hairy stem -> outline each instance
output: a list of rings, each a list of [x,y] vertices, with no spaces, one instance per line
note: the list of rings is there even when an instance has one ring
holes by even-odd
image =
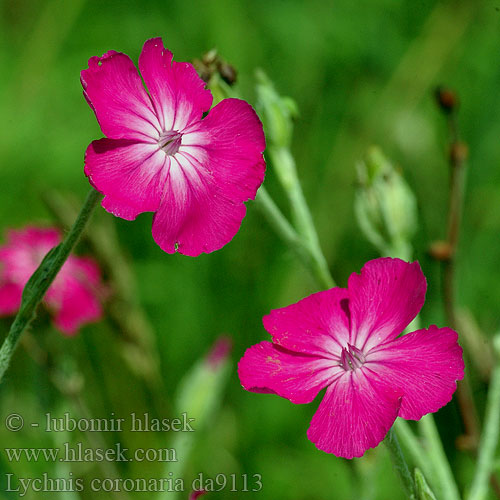
[[[405,459],[396,436],[392,428],[391,428],[384,440],[384,442],[389,452],[394,468],[400,479],[408,499],[413,500],[416,498],[414,481],[410,473]]]
[[[434,419],[432,414],[427,414],[420,419],[419,426],[422,434],[425,440],[425,444],[428,451],[427,456],[429,460],[429,466],[432,468],[437,479],[437,484],[435,485],[437,497],[444,500],[460,500],[460,495],[449,463],[445,453],[443,447]]]
[[[63,242],[57,247],[50,251],[28,282],[24,289],[21,306],[0,349],[0,382],[2,381],[22,334],[34,319],[37,307],[42,300],[50,286],[73,249],[91,216],[96,205],[101,195],[92,188],[87,196],[83,206],[74,223]]]
[[[86,232],[83,237],[90,247],[101,268],[106,274],[113,293],[106,301],[106,317],[115,331],[120,341],[121,354],[131,371],[142,379],[148,386],[144,389],[158,395],[153,400],[163,406],[158,409],[158,413],[167,413],[165,392],[159,366],[158,351],[156,347],[154,330],[146,314],[137,299],[136,287],[136,279],[131,266],[120,247],[113,218],[105,217],[97,221],[93,221],[92,231]],[[65,226],[70,226],[78,212],[74,203],[56,191],[50,190],[43,194],[43,200],[49,210],[59,223]]]
[[[286,244],[291,248],[298,258],[311,273],[320,286],[325,289],[335,286],[334,281],[329,271],[322,253],[317,253],[297,232],[283,214],[263,186],[261,186],[256,197],[256,202],[259,209],[263,212],[269,223]]]
[[[468,500],[482,500],[488,497],[488,480],[494,471],[495,465],[495,452],[498,444],[500,424],[500,352],[497,352],[497,361],[491,379],[488,395],[485,417],[485,424],[479,447],[478,458],[476,469]],[[497,350],[500,351],[500,337],[495,338],[497,346]]]
[[[269,146],[267,152],[275,169],[279,180],[289,199],[293,221],[299,235],[304,242],[311,259],[314,267],[313,272],[321,278],[321,286],[325,288],[331,288],[335,285],[330,273],[326,260],[320,246],[318,235],[297,174],[295,162],[289,148],[285,147]]]
[[[393,427],[399,440],[402,442],[405,450],[409,455],[414,465],[420,468],[425,477],[435,489],[438,482],[434,468],[432,467],[427,455],[423,449],[419,440],[412,430],[408,422],[398,417],[395,422]]]

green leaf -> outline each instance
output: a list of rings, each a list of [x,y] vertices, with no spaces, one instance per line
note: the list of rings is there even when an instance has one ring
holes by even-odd
[[[20,310],[36,295],[39,289],[48,278],[49,271],[57,257],[59,251],[62,244],[59,244],[47,253],[39,266],[27,282],[23,290]]]

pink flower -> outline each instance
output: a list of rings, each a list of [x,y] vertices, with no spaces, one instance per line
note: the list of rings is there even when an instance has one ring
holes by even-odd
[[[47,292],[44,301],[47,306],[55,315],[55,326],[67,335],[75,334],[80,326],[86,323],[99,320],[102,315],[102,309],[97,295],[100,285],[100,271],[92,259],[82,257],[70,256],[65,263]],[[58,230],[51,228],[27,227],[21,230],[12,230],[8,232],[6,245],[0,247],[0,316],[15,314],[20,307],[23,288],[43,259],[47,252],[59,244],[61,240]]]
[[[217,338],[210,351],[206,357],[206,362],[212,371],[217,371],[218,368],[229,359],[233,344],[231,337],[224,335]]]
[[[426,280],[417,261],[410,264],[398,259],[382,258],[367,262],[359,275],[354,273],[349,277],[347,289],[334,288],[314,294],[290,306],[272,311],[263,320],[265,328],[272,335],[273,343],[264,341],[248,349],[239,364],[239,375],[243,387],[249,391],[275,393],[297,404],[310,403],[325,386],[324,397],[312,419],[308,432],[309,438],[320,450],[347,458],[359,457],[369,448],[378,446],[398,416],[411,420],[418,420],[425,414],[436,411],[450,401],[458,380],[463,378],[464,365],[456,331],[433,326],[398,337],[423,306],[426,292]]]
[[[261,122],[250,105],[239,99],[225,99],[211,110],[212,95],[191,64],[174,62],[172,53],[163,47],[161,37],[146,41],[139,59],[139,68],[148,90],[148,94],[132,61],[127,55],[113,51],[89,59],[89,68],[80,72],[85,97],[94,111],[106,138],[92,142],[86,151],[85,172],[93,186],[105,195],[102,205],[106,210],[123,219],[132,220],[141,212],[155,212],[152,228],[153,237],[160,247],[168,253],[178,252],[192,256],[219,249],[234,237],[246,212],[245,201],[253,199],[264,178],[265,164],[262,154],[265,148],[265,141]]]
[[[196,491],[192,491],[189,497],[189,500],[196,500],[201,496],[207,493],[206,492],[205,490],[194,490]]]

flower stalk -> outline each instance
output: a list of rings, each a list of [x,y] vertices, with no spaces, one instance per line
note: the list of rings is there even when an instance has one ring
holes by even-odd
[[[416,229],[417,223],[416,198],[400,174],[396,171],[378,148],[372,148],[367,154],[366,159],[358,168],[358,175],[360,183],[356,201],[356,212],[360,226],[365,236],[379,251],[383,257],[388,251],[392,257],[397,257],[409,262],[413,257],[413,248],[410,240]],[[396,421],[394,428],[416,464],[438,492],[440,497],[449,500],[458,500],[460,496],[432,414],[427,414],[419,422],[419,429],[426,445],[424,449],[405,421],[400,419]],[[405,331],[421,328],[418,314]]]
[[[421,472],[432,485],[438,484],[434,469],[431,465],[427,456],[420,443],[418,438],[412,430],[408,422],[400,418],[398,418],[394,424],[393,428],[398,438],[403,444],[405,451],[409,454],[411,462],[421,470]]]
[[[327,289],[336,286],[326,264],[323,254],[315,252],[304,240],[297,232],[280,210],[264,187],[262,186],[258,191],[255,202],[273,228],[286,244],[290,247],[297,257],[310,272],[319,285],[323,288]]]
[[[257,71],[257,89],[258,100],[257,109],[263,122],[266,133],[266,154],[272,165],[277,177],[289,200],[292,219],[299,239],[309,260],[308,266],[322,287],[326,289],[336,286],[328,268],[327,262],[321,249],[318,236],[312,216],[303,193],[300,181],[298,177],[295,161],[291,152],[290,147],[293,131],[293,119],[298,113],[295,102],[291,99],[278,94],[269,78],[261,71]],[[263,208],[267,210],[270,204],[264,204]],[[292,240],[286,239],[287,243]]]
[[[496,364],[492,374],[488,395],[486,407],[485,422],[484,428],[479,446],[478,461],[468,500],[484,500],[488,494],[488,480],[498,464],[495,464],[495,452],[499,441],[500,425],[500,334],[494,338],[494,346],[496,353]]]
[[[159,367],[158,351],[155,345],[155,336],[153,328],[137,299],[136,286],[136,278],[120,247],[113,218],[104,217],[98,221],[93,221],[92,231],[87,232],[84,236],[93,254],[106,273],[108,282],[113,292],[106,302],[106,316],[111,325],[115,330],[121,341],[121,350],[123,358],[133,372],[144,380],[153,393],[159,393],[158,401],[165,401],[163,383]],[[69,227],[78,214],[77,207],[70,201],[53,189],[43,194],[43,200],[47,208],[60,225]]]
[[[445,242],[441,242],[442,250],[442,255],[436,254],[436,243],[431,248],[431,255],[438,260],[442,260],[442,269],[443,281],[442,292],[444,308],[447,322],[452,329],[458,330],[455,293],[456,289],[456,258],[461,224],[466,183],[466,173],[468,150],[467,145],[460,140],[457,117],[458,111],[458,98],[453,91],[443,88],[438,88],[436,92],[436,100],[439,107],[446,119],[448,130],[448,160],[450,172],[450,187],[448,205],[447,237]],[[479,420],[468,378],[464,378],[457,386],[457,398],[465,430],[465,435],[461,440],[465,447],[476,451],[480,432]]]
[[[320,246],[319,240],[309,208],[306,201],[297,175],[295,162],[290,150],[286,147],[273,147],[271,144],[267,149],[267,153],[282,185],[289,199],[294,224],[311,260],[312,268],[314,275],[318,276],[322,287],[326,289],[335,286],[333,279],[330,274],[326,260]]]
[[[392,428],[391,428],[384,440],[384,443],[389,452],[394,468],[400,479],[407,496],[410,500],[416,500],[415,489],[415,484],[409,470],[395,433]]]
[[[63,242],[49,252],[38,268],[33,274],[24,289],[20,308],[0,349],[0,383],[3,378],[21,336],[35,318],[36,310],[44,296],[73,249],[91,216],[96,205],[101,196],[96,190],[91,189],[74,223]]]
[[[428,414],[421,418],[418,424],[423,436],[424,436],[428,450],[427,456],[438,480],[436,487],[438,497],[444,500],[460,500],[460,495],[450,465],[447,458],[432,414]]]

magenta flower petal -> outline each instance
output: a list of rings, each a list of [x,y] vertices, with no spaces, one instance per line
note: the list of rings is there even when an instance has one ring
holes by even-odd
[[[7,230],[7,246],[1,247],[0,252],[9,251],[15,252],[14,248],[21,248],[25,246],[41,248],[41,250],[46,248],[50,249],[58,244],[60,240],[60,235],[58,230],[54,228],[42,228],[29,226],[21,230]]]
[[[270,314],[263,318],[264,327],[272,335],[274,344],[282,346],[287,349],[303,353],[321,356],[341,349],[349,340],[348,291],[339,287],[313,294],[301,300],[297,303],[280,309],[272,310]]]
[[[102,204],[105,209],[115,215],[127,220],[133,220],[139,213],[157,210],[160,204],[168,166],[171,160],[154,145],[145,143],[122,140],[102,139],[91,143],[87,149],[85,159],[85,173],[92,184],[99,190],[106,193]]]
[[[102,315],[102,309],[99,298],[102,286],[99,269],[92,259],[70,255],[66,261],[45,295],[44,302],[55,314],[55,324],[64,333],[70,335],[76,333],[79,327],[86,323],[98,320]],[[53,228],[43,228],[29,227],[22,230],[9,232],[6,245],[0,247],[0,315],[6,315],[13,314],[18,310],[21,303],[22,291],[26,283],[48,252],[60,242],[60,236],[57,230]]]
[[[198,256],[201,252],[209,253],[219,249],[231,240],[239,229],[246,210],[243,204],[236,205],[220,194],[219,190],[212,177],[204,171],[198,171],[187,158],[180,154],[172,158],[164,195],[161,205],[153,218],[152,234],[155,241],[165,252],[172,253],[177,252],[190,256]]]
[[[58,231],[53,228],[44,228],[28,227],[21,230],[11,230],[7,231],[7,240],[5,245],[0,247],[1,278],[4,282],[16,284],[22,288],[40,263],[48,251],[57,245],[60,241],[60,236]]]
[[[448,328],[439,329],[434,326],[395,339],[422,308],[427,284],[418,263],[409,264],[398,259],[382,258],[367,263],[360,274],[351,274],[348,290],[336,288],[314,294],[290,306],[273,311],[264,318],[264,326],[272,336],[274,343],[262,342],[247,350],[239,365],[239,377],[244,388],[250,391],[277,394],[295,403],[309,403],[324,386],[328,388],[308,431],[308,437],[321,450],[348,458],[360,456],[369,448],[377,446],[398,416],[417,420],[427,413],[436,411],[450,401],[458,380],[463,378],[462,350],[457,342],[458,335]]]
[[[113,52],[89,60],[89,69],[82,72],[82,82],[86,98],[95,112],[102,129],[108,139],[93,142],[86,151],[85,172],[93,186],[105,195],[102,206],[110,212],[129,221],[144,211],[155,212],[152,231],[153,237],[163,250],[194,256],[219,249],[231,240],[237,232],[246,213],[244,202],[253,199],[264,178],[265,166],[263,155],[265,142],[262,125],[255,112],[246,102],[235,99],[226,99],[210,110],[212,95],[191,64],[174,62],[170,51],[164,48],[160,37],[146,41],[139,60],[140,69],[150,95],[146,91],[133,64],[126,55]]]
[[[330,383],[343,372],[338,366],[334,366],[331,359],[303,355],[286,350],[269,342],[264,341],[248,349],[238,365],[238,373],[244,389],[254,392],[271,392],[279,395],[297,404],[308,403],[314,399],[320,390]]]
[[[162,205],[154,216],[152,234],[157,243],[165,252],[172,253],[176,250],[185,255],[196,256],[203,252],[209,253],[222,247],[234,237],[246,212],[243,202],[254,198],[264,176],[265,164],[262,158],[262,152],[265,147],[264,137],[259,119],[253,110],[246,102],[235,99],[226,99],[213,108],[207,118],[202,121],[200,126],[194,127],[186,134],[178,153],[172,157]]]
[[[207,167],[213,174],[222,195],[236,204],[255,198],[258,189],[262,183],[265,172],[265,164],[262,154],[266,146],[262,125],[257,115],[253,109],[247,102],[237,99],[225,99],[215,106],[201,123],[198,133],[189,134],[186,141],[185,153],[195,158],[204,150],[208,153]]]
[[[352,326],[352,331],[356,333],[356,344],[358,348],[367,350],[372,346],[393,339],[403,331],[419,312],[425,302],[426,280],[417,261],[410,264],[399,259],[381,258],[367,262],[358,275],[354,273],[349,277],[348,285]]]
[[[74,335],[83,324],[98,321],[102,316],[102,307],[99,300],[100,274],[99,269],[93,261],[87,258],[76,258],[72,256],[67,262],[46,295],[45,300],[47,304],[55,313],[54,323],[65,335]]]
[[[173,53],[163,47],[162,38],[154,38],[146,41],[139,59],[139,68],[152,100],[156,114],[163,130],[182,130],[194,122],[200,121],[204,112],[208,111],[212,104],[212,94],[205,86],[204,82],[198,75],[194,67],[189,63],[173,61]]]
[[[385,382],[375,375],[358,370],[346,373],[329,386],[323,399],[311,422],[307,433],[308,437],[320,450],[347,458],[361,457],[368,448],[374,448],[382,441],[397,417],[402,394],[396,390],[391,389]]]
[[[89,68],[81,72],[81,81],[84,91],[84,96],[94,111],[103,132],[108,138],[136,140],[147,142],[155,142],[152,138],[160,134],[161,128],[150,98],[145,90],[138,72],[130,58],[124,54],[113,51],[109,51],[101,57],[92,57],[88,62]]]
[[[427,330],[423,329],[407,334],[392,342],[378,346],[367,355],[366,366],[378,374],[393,387],[399,387],[404,393],[399,414],[403,419],[419,420],[423,415],[436,411],[450,401],[456,389],[456,380],[462,379],[464,375],[464,364],[462,356],[462,348],[457,344],[458,334],[449,328],[438,328],[432,324]]]
[[[0,285],[0,316],[6,316],[11,315],[16,313],[19,308],[21,302],[22,296],[23,287],[15,283],[6,282]],[[2,283],[3,280],[0,280],[0,283]]]

